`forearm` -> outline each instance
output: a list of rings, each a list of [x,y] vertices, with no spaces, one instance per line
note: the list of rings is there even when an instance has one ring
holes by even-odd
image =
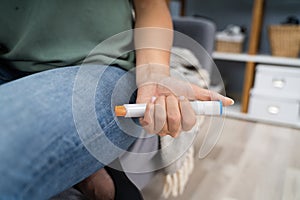
[[[155,68],[160,68],[160,73],[165,73],[169,74],[169,70],[170,50],[172,46],[173,38],[173,29],[172,20],[165,0],[134,0],[136,16],[135,29],[136,27],[135,34],[136,60],[137,70],[138,72],[140,66],[155,65],[160,67],[153,67]]]

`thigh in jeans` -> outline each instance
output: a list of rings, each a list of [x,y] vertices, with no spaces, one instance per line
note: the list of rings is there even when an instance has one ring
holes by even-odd
[[[87,149],[78,135],[78,128],[74,119],[73,105],[74,85],[79,67],[69,67],[51,70],[29,76],[0,86],[0,103],[1,107],[0,118],[0,198],[23,199],[46,199],[59,192],[65,190],[102,167],[103,163],[99,162]],[[111,94],[117,81],[126,71],[115,67],[108,67],[97,84],[97,89],[94,97],[97,125],[101,127],[102,133],[91,132],[96,127],[89,127],[87,135],[100,139],[99,135],[103,135],[119,149],[127,149],[136,141],[134,137],[123,132],[119,127],[112,112]],[[103,144],[99,140],[93,143],[101,146],[91,146],[97,155],[101,155],[105,158],[116,159],[122,151],[111,149],[111,145]],[[93,70],[98,70],[102,66],[91,66],[91,75]],[[84,97],[85,91],[77,91],[78,95]],[[131,86],[124,84],[124,91]],[[86,105],[81,105],[83,112]],[[86,122],[91,121],[87,115]],[[90,81],[87,77],[86,82]]]

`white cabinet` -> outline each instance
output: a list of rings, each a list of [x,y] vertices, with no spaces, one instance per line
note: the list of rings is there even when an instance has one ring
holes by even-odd
[[[261,90],[266,90],[283,95],[294,96],[300,95],[300,68],[282,67],[267,65],[257,65],[256,70],[255,80],[254,83],[254,87]]]
[[[248,114],[252,117],[259,119],[270,121],[280,122],[289,124],[300,125],[300,68],[294,67],[284,67],[268,65],[257,65],[256,69],[254,86],[250,94],[250,100]]]

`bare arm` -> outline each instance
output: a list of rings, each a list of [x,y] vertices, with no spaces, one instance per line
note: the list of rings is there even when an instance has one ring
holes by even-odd
[[[170,70],[169,66],[170,58],[170,52],[173,40],[173,27],[171,17],[165,0],[134,0],[136,19],[134,35],[136,54],[136,75],[138,90],[137,103],[148,103],[144,117],[139,120],[141,124],[147,132],[156,133],[162,136],[166,135],[170,135],[174,137],[178,136],[181,130],[190,130],[196,122],[195,114],[188,100],[208,100],[217,99],[222,100],[224,105],[229,105],[233,103],[230,99],[201,88],[197,86],[170,77]],[[154,101],[152,97],[157,97]]]
[[[167,4],[165,0],[134,0],[134,4],[136,15],[136,19],[135,28],[139,28],[135,32],[135,45],[137,50],[136,53],[137,71],[139,66],[154,63],[163,65],[167,68],[164,69],[165,73],[169,73],[169,65],[170,53],[169,51],[171,48],[173,40],[173,26],[172,21]],[[150,46],[154,48],[148,49],[150,48],[144,49]]]

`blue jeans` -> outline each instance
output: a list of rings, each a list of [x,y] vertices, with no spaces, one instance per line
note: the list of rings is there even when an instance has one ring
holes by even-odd
[[[79,136],[76,127],[72,110],[72,99],[74,83],[79,67],[67,67],[47,71],[28,76],[2,85],[0,87],[0,199],[46,199],[70,187],[104,166],[104,164],[95,159],[86,148]],[[113,115],[111,97],[116,81],[126,72],[118,67],[108,67],[103,73],[103,75],[97,84],[97,89],[95,95],[95,109],[97,116],[98,123],[104,132],[94,134],[103,135],[104,133],[106,138],[121,149],[127,149],[135,142],[136,138],[123,132],[119,127]],[[119,157],[122,152],[111,148],[110,146],[105,143],[95,147],[102,156],[109,157],[113,160]],[[122,85],[124,91],[129,90],[135,82],[133,77],[128,79],[126,83]],[[119,103],[127,103],[125,99],[120,95]],[[85,96],[84,89],[79,95]],[[89,117],[85,120],[89,121]],[[137,135],[140,133],[133,133]]]

